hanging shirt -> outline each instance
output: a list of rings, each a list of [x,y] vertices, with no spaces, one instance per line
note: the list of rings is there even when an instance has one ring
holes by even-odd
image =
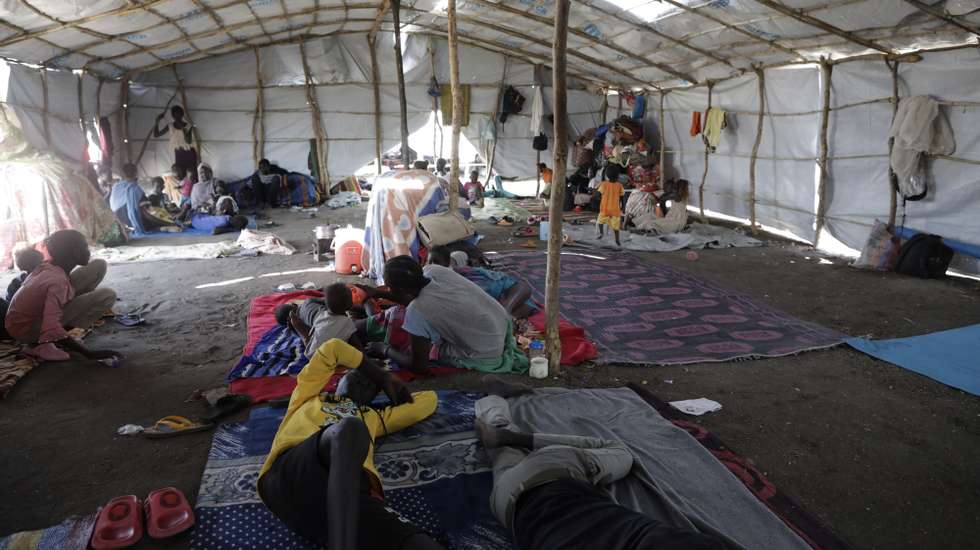
[[[713,107],[709,109],[705,117],[704,127],[702,133],[705,142],[711,147],[715,147],[719,144],[722,130],[725,126],[725,110]]]
[[[345,342],[338,340],[331,340],[319,348],[297,377],[297,384],[292,394],[284,417],[273,440],[272,446],[259,474],[260,478],[265,475],[277,458],[284,452],[304,441],[324,428],[336,424],[346,417],[360,417],[364,422],[371,437],[371,442],[363,466],[374,489],[381,493],[381,480],[373,462],[374,442],[377,437],[396,432],[419,422],[435,412],[438,399],[434,391],[417,392],[412,394],[413,402],[379,409],[369,408],[361,412],[350,399],[337,399],[321,396],[324,387],[334,374],[338,366],[354,369],[359,368],[363,359],[362,353]]]
[[[126,222],[137,232],[142,233],[146,232],[142,222],[142,213],[140,209],[140,204],[147,200],[146,195],[135,181],[130,181],[124,180],[115,184],[110,193],[110,209],[118,216],[125,214],[126,219],[121,220]]]
[[[40,335],[37,343],[45,343],[59,341],[69,336],[61,323],[63,307],[76,296],[67,273],[63,269],[48,262],[44,262],[29,275],[11,301],[5,319],[5,326],[10,336],[25,341],[35,326],[40,326]]]
[[[623,186],[620,182],[603,181],[599,186],[598,191],[601,195],[601,199],[599,213],[602,216],[617,217],[622,215],[622,211],[620,202],[624,192]]]

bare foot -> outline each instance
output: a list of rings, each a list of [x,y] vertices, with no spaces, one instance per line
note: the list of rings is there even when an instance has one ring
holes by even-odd
[[[533,387],[520,383],[514,382],[508,382],[501,377],[496,375],[487,375],[482,378],[482,382],[486,387],[487,392],[492,395],[497,395],[506,398],[515,397],[521,395],[533,393]]]
[[[482,420],[477,419],[475,422],[475,431],[486,449],[491,449],[508,446],[532,448],[533,444],[533,440],[532,435],[501,428],[496,428],[483,422]]]

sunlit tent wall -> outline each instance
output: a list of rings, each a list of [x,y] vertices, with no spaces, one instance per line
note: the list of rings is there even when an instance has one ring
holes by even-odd
[[[692,181],[692,209],[754,220],[765,227],[788,231],[806,241],[860,248],[875,218],[889,221],[892,201],[888,180],[888,132],[896,99],[927,94],[938,100],[955,133],[956,151],[948,157],[929,159],[933,181],[926,200],[897,205],[896,222],[970,244],[980,243],[980,190],[976,168],[980,159],[980,48],[980,0],[820,0],[636,0],[574,0],[568,36],[569,107],[572,136],[613,117],[620,109],[616,94],[605,99],[599,88],[648,94],[647,124],[654,147],[664,142],[667,172]],[[173,96],[199,127],[203,156],[222,178],[245,176],[263,156],[293,170],[306,171],[310,140],[323,139],[326,170],[335,181],[375,159],[375,115],[381,116],[382,152],[397,147],[399,138],[392,2],[345,3],[328,0],[174,0],[71,2],[4,2],[0,8],[0,57],[57,69],[83,69],[81,109],[87,121],[111,113],[116,138],[128,137],[129,144],[117,143],[116,160],[136,156],[154,118]],[[554,4],[535,0],[470,0],[458,3],[461,83],[470,85],[470,121],[462,133],[481,150],[502,83],[516,86],[527,99],[523,113],[498,126],[495,166],[504,176],[531,177],[534,157],[529,126],[534,84],[544,85],[545,114],[550,113],[550,59]],[[78,160],[80,153],[78,75],[16,66],[10,69],[7,102],[34,145]],[[431,116],[434,101],[427,93],[433,72],[439,84],[448,84],[445,1],[419,0],[400,3],[409,131],[423,127]],[[706,156],[702,142],[689,133],[692,112],[706,109],[710,105],[728,110],[728,124],[717,150]],[[167,169],[171,158],[163,140],[151,140],[141,166],[147,176]],[[375,111],[369,36],[375,30],[381,107]],[[314,124],[303,57],[304,52],[321,124]],[[825,169],[822,143],[825,98],[828,102]],[[666,139],[658,139],[662,104]],[[757,130],[760,108],[763,112],[761,137]]]

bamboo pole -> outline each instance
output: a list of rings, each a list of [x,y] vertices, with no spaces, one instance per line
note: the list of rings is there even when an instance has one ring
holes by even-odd
[[[832,71],[833,65],[826,59],[822,57],[820,62],[823,85],[821,125],[819,139],[819,157],[820,176],[817,189],[817,200],[815,234],[813,245],[814,249],[818,247],[821,233],[825,225],[826,197],[826,190],[828,175],[828,156],[829,152],[828,137],[828,131],[830,107]]]
[[[559,289],[560,269],[560,252],[562,244],[562,212],[567,154],[567,123],[566,52],[570,0],[557,0],[554,27],[553,54],[553,108],[554,120],[553,175],[549,216],[546,287],[546,349],[549,365],[549,374],[560,375],[561,345],[559,335],[559,321],[560,299]]]
[[[432,96],[433,136],[432,134],[432,146],[434,162],[437,162],[439,155],[437,148],[439,128],[439,119],[438,115],[439,107],[439,97]],[[436,67],[434,37],[429,36],[427,43],[427,50],[433,79],[436,79],[437,72]]]
[[[703,171],[699,187],[699,205],[700,215],[703,219],[705,215],[704,208],[704,188],[709,167],[710,145],[705,141],[704,146]],[[709,80],[707,84],[708,88],[708,94],[707,109],[706,113],[710,113],[712,106],[713,92],[714,82]],[[705,119],[705,124],[708,122]]]
[[[128,109],[130,80],[128,74],[125,74],[121,82],[121,92],[123,109],[122,114],[123,119],[121,127],[122,137],[124,147],[126,163],[132,162],[132,153],[129,141],[129,107]]]
[[[393,17],[395,45],[395,56],[398,86],[399,96],[400,118],[400,127],[401,149],[402,161],[405,167],[409,168],[410,156],[408,140],[409,138],[406,95],[402,53],[401,44],[401,25],[400,20],[401,4],[401,0],[391,0],[391,9]]]
[[[764,122],[766,98],[765,95],[765,76],[764,71],[756,66],[755,71],[758,83],[759,97],[759,107],[757,121],[757,129],[755,141],[753,147],[749,171],[749,193],[750,223],[753,234],[757,233],[758,230],[756,212],[756,166],[758,158],[758,153],[761,143],[763,135]]]
[[[259,48],[255,47],[253,50],[255,56],[257,89],[256,106],[255,116],[253,122],[253,160],[255,166],[265,156],[264,151],[264,147],[265,143],[264,138],[265,131],[264,120],[264,88],[261,70],[261,60]]]
[[[310,71],[304,42],[300,40],[299,44],[306,85],[307,102],[310,106],[317,152],[316,159],[318,169],[319,183],[322,194],[329,197],[331,189],[330,176],[327,165],[327,142],[322,123],[321,115]]]
[[[182,79],[179,75],[176,65],[170,65],[177,84],[177,91],[181,97],[182,106],[186,118],[186,122],[191,125],[191,132],[194,143],[194,147],[197,151],[198,161],[199,164],[204,162],[203,152],[203,145],[197,128],[193,121],[190,111],[190,107],[187,101],[187,98]],[[172,127],[170,131],[174,131]]]
[[[660,176],[658,184],[662,191],[667,176],[665,164],[666,144],[665,111],[665,96],[667,92],[660,90],[658,115],[660,139],[659,154],[659,166]]]
[[[609,104],[608,106],[608,89],[604,88],[602,90],[603,97],[601,107],[601,122],[600,126],[605,125],[607,121]]]
[[[894,138],[889,136],[888,143],[889,160],[888,177],[889,211],[888,226],[893,229],[896,221],[897,205],[898,179],[891,166],[891,156],[894,145]],[[890,71],[892,79],[892,122],[897,114],[899,99],[898,61],[890,62],[886,60],[886,63]]]
[[[504,92],[509,58],[503,55],[503,67],[495,105],[491,115],[490,123],[494,128],[494,138],[487,161],[487,171],[484,183],[484,186],[489,185],[493,168],[498,139],[497,140],[496,124]]]
[[[48,115],[49,113],[49,96],[48,89],[47,70],[42,67],[39,71],[41,80],[43,97],[42,112],[43,134],[45,138],[46,146],[49,151],[54,152],[54,149],[51,142],[51,138]]]
[[[96,108],[95,117],[97,122],[101,119],[101,93],[104,82],[104,79],[100,77],[97,85],[95,103],[96,101]]]
[[[371,64],[374,108],[374,122],[376,169],[378,175],[382,174],[383,136],[382,117],[381,113],[380,78],[380,71],[377,58],[376,42],[376,35],[368,35],[368,41]]]
[[[458,51],[458,34],[456,20],[456,0],[448,0],[447,12],[448,18],[448,45],[451,89],[453,106],[452,115],[452,129],[449,192],[449,206],[450,212],[457,213],[459,194],[459,177],[460,173],[459,158],[459,145],[461,128],[463,103],[462,92],[460,87]]]
[[[139,165],[147,147],[148,143],[156,128],[156,121],[154,121],[154,125],[149,129],[146,136],[142,142],[139,152],[134,163],[134,164]],[[171,96],[167,103],[162,110],[162,114],[165,115],[171,104],[176,97],[177,93],[176,91]],[[171,131],[175,131],[171,127]]]

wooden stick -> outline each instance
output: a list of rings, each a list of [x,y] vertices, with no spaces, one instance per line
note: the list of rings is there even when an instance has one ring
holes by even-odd
[[[191,126],[192,139],[195,141],[194,146],[197,152],[198,159],[198,163],[203,163],[204,159],[203,155],[204,149],[198,130],[193,122],[191,111],[183,85],[182,79],[179,75],[176,65],[170,65],[177,84],[177,90],[180,95],[183,109],[187,121]],[[172,127],[170,131],[174,131]]]
[[[44,68],[40,68],[39,73],[41,80],[43,98],[42,109],[43,134],[45,138],[46,146],[49,151],[53,153],[54,149],[51,138],[48,115],[49,111],[49,98],[47,76],[47,70]]]
[[[932,16],[970,33],[980,36],[980,27],[973,26],[964,21],[962,21],[953,16],[947,14],[943,8],[938,8],[927,4],[919,0],[904,0],[908,3],[920,10]]]
[[[255,117],[253,123],[253,137],[254,145],[253,158],[256,166],[261,159],[265,156],[264,149],[265,141],[264,136],[265,132],[264,117],[264,87],[261,69],[261,60],[259,47],[253,49],[255,57],[256,65],[257,92]]]
[[[891,167],[891,156],[894,145],[894,138],[889,137],[888,142],[889,159],[888,160],[888,192],[890,200],[888,224],[889,228],[894,228],[896,220],[898,179],[896,174]],[[898,61],[890,62],[886,60],[886,64],[890,71],[892,79],[892,120],[893,122],[897,114],[899,99]]]
[[[433,127],[433,156],[437,159],[441,154],[441,150],[437,149],[438,137],[441,132],[441,126],[439,123],[439,97],[432,96],[432,103]],[[428,36],[427,48],[430,65],[430,69],[432,73],[432,78],[435,79],[437,74],[435,50],[434,45],[434,36]]]
[[[459,177],[460,173],[459,160],[459,145],[462,119],[463,101],[460,85],[458,51],[458,35],[456,17],[456,0],[448,0],[447,12],[448,18],[448,44],[451,88],[453,109],[452,114],[452,129],[450,171],[449,192],[449,206],[450,212],[457,212],[459,196]]]
[[[549,213],[549,226],[545,299],[546,323],[546,349],[549,365],[549,375],[560,375],[561,344],[559,336],[559,321],[560,299],[559,287],[560,273],[560,254],[562,243],[563,197],[568,145],[567,112],[566,53],[570,0],[557,0],[554,27],[553,54],[553,105],[554,123],[553,174]]]
[[[699,205],[700,215],[703,219],[705,215],[704,208],[704,188],[708,172],[710,151],[711,148],[705,139],[704,148],[704,156],[703,160],[704,164],[703,171],[699,187]],[[714,82],[712,81],[708,81],[708,97],[706,114],[710,116],[710,111],[712,107],[712,101]],[[707,117],[703,123],[707,124]]]
[[[410,168],[410,153],[408,141],[409,137],[407,110],[407,105],[401,43],[401,25],[400,20],[401,4],[401,0],[391,0],[391,8],[393,17],[395,45],[395,56],[398,86],[399,95],[401,151],[402,161],[405,168]]]
[[[374,119],[376,163],[376,170],[378,175],[382,174],[383,137],[383,133],[381,113],[380,78],[380,71],[377,58],[376,41],[376,36],[368,35],[368,43],[371,62],[373,95],[374,105]]]
[[[601,109],[601,122],[600,126],[605,125],[607,121],[608,111],[609,106],[608,103],[608,95],[609,89],[603,88],[601,92],[603,96],[602,100]]]
[[[871,40],[865,39],[858,36],[851,32],[839,28],[826,22],[784,5],[775,0],[754,0],[755,2],[781,13],[806,24],[836,35],[856,44],[888,54],[894,53],[887,48]]]
[[[659,96],[659,108],[658,112],[660,137],[659,156],[659,161],[660,177],[658,183],[661,190],[667,177],[665,164],[666,142],[665,113],[664,107],[665,105],[665,96],[667,92],[661,90]]]
[[[139,165],[147,147],[148,143],[156,128],[156,121],[154,121],[153,127],[150,128],[146,136],[142,142],[139,153],[134,164]],[[176,90],[171,96],[167,103],[161,112],[165,115],[170,106],[177,94]],[[175,131],[172,127],[169,131]]]
[[[99,77],[97,86],[96,95],[95,102],[96,100],[96,109],[95,116],[97,123],[101,118],[101,91],[105,80],[101,77]]]
[[[818,247],[820,238],[825,222],[825,213],[827,205],[826,190],[828,175],[828,131],[830,107],[832,71],[833,65],[824,58],[820,61],[823,85],[821,125],[819,137],[819,158],[820,176],[817,189],[817,200],[815,234],[813,245],[814,249]]]
[[[803,59],[804,56],[798,52],[779,43],[774,40],[768,40],[758,35],[741,28],[740,26],[730,24],[719,18],[694,7],[689,6],[677,0],[663,0],[664,2],[682,10],[699,16],[705,18],[721,25],[730,30],[744,35],[756,41],[768,44],[771,47],[793,56],[796,59]]]
[[[497,140],[496,123],[499,115],[499,111],[504,92],[509,58],[503,55],[503,67],[495,105],[491,115],[490,123],[494,128],[494,139],[491,148],[487,164],[487,171],[484,186],[489,185],[495,160],[495,156],[498,139]]]
[[[540,197],[541,191],[541,171],[540,167],[541,161],[541,151],[536,149],[536,161],[535,170],[537,178],[535,197],[536,198]]]
[[[121,87],[122,103],[123,107],[122,112],[123,121],[122,126],[122,137],[124,145],[126,162],[130,163],[132,159],[132,153],[129,141],[129,111],[128,107],[129,97],[129,89],[130,85],[129,74],[123,76],[121,83]]]
[[[327,165],[326,137],[322,125],[322,120],[315,91],[312,85],[312,78],[309,66],[304,42],[300,40],[299,44],[306,85],[307,102],[310,106],[316,145],[316,159],[318,170],[318,182],[322,195],[329,197],[331,189],[329,172]]]
[[[764,124],[766,96],[765,95],[765,75],[763,70],[757,67],[755,70],[758,84],[759,96],[759,107],[757,121],[757,131],[755,141],[753,147],[749,170],[749,193],[750,223],[753,234],[756,234],[758,230],[756,212],[756,166],[758,158],[758,152],[762,141]]]

